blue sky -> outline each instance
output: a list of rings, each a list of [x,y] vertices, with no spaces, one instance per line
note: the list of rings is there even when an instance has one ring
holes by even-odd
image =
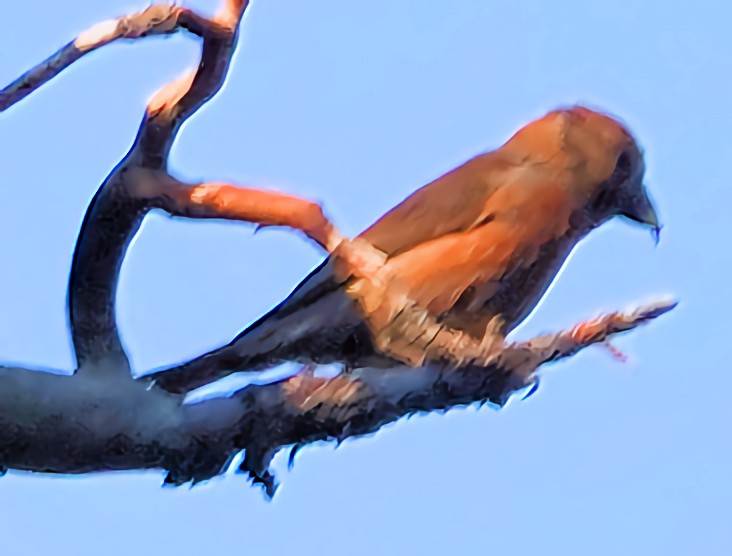
[[[728,347],[732,258],[728,242],[729,183],[732,53],[728,32],[732,4],[719,0],[685,3],[517,0],[513,2],[462,0],[453,3],[380,0],[373,2],[255,0],[248,15],[229,80],[221,94],[186,124],[174,149],[171,166],[179,176],[270,187],[322,200],[329,215],[348,233],[355,234],[408,193],[480,151],[498,146],[521,125],[555,107],[580,102],[610,111],[626,121],[646,149],[649,184],[665,226],[658,248],[644,230],[614,221],[582,243],[535,314],[516,334],[523,338],[662,294],[675,294],[682,303],[670,316],[616,342],[631,358],[624,366],[598,348],[545,370],[541,390],[526,402],[513,401],[503,411],[470,408],[398,422],[370,438],[303,450],[291,473],[278,458],[282,487],[271,505],[239,477],[227,477],[194,489],[161,490],[157,471],[61,479],[11,473],[0,481],[0,549],[6,554],[200,554],[202,550],[230,553],[390,555],[464,553],[598,555],[723,554],[732,550],[728,532],[732,458],[727,428],[732,416]],[[198,44],[190,38],[174,38],[114,45],[86,58],[0,118],[0,259],[0,359],[56,368],[72,367],[63,305],[70,258],[83,211],[98,185],[131,144],[146,102],[155,90],[196,62]],[[268,230],[254,236],[246,225],[177,221],[156,213],[148,218],[124,265],[119,296],[120,326],[138,372],[182,360],[227,340],[287,293],[321,257],[316,249],[291,233]],[[64,2],[6,2],[0,45],[0,84],[7,83],[92,24],[143,7],[132,1],[68,0]],[[187,4],[211,13],[216,0],[198,0]]]

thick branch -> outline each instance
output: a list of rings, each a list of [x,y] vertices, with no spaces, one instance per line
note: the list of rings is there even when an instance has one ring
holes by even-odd
[[[371,434],[388,423],[415,412],[442,410],[477,402],[503,405],[512,393],[532,383],[539,365],[572,355],[591,344],[605,341],[610,335],[631,329],[672,309],[674,303],[663,303],[626,314],[613,313],[567,331],[507,346],[483,366],[361,369],[356,373],[323,380],[307,372],[274,384],[247,387],[231,398],[210,400],[194,405],[179,405],[179,398],[154,389],[148,391],[143,383],[111,380],[94,373],[72,378],[16,369],[0,369],[0,465],[12,469],[71,474],[106,470],[167,469],[167,482],[174,484],[205,480],[223,472],[236,453],[247,450],[242,467],[272,495],[276,484],[268,468],[272,456],[283,447]]]

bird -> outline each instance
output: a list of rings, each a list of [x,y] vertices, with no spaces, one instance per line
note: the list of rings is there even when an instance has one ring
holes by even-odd
[[[657,239],[661,228],[656,210],[644,182],[645,166],[643,151],[625,124],[613,116],[579,105],[551,111],[522,127],[498,149],[482,153],[420,188],[362,232],[355,240],[384,255],[378,273],[383,292],[395,287],[435,323],[478,339],[491,335],[502,339],[528,316],[543,297],[572,250],[588,233],[616,216],[649,228]],[[177,366],[151,373],[147,378],[169,393],[183,394],[238,371],[261,371],[289,361],[309,365],[340,363],[347,370],[362,367],[388,367],[406,363],[410,366],[424,363],[424,357],[389,349],[389,342],[377,341],[377,332],[353,294],[362,278],[340,271],[338,257],[331,255],[302,280],[289,296],[222,347]]]

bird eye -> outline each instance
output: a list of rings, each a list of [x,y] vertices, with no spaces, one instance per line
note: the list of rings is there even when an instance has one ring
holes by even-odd
[[[632,157],[627,151],[623,151],[618,158],[615,168],[611,176],[601,184],[596,191],[595,196],[587,207],[589,212],[600,214],[616,204],[620,190],[630,177],[632,169]]]
[[[632,162],[631,157],[627,151],[623,151],[619,157],[612,175],[609,181],[609,186],[614,187],[619,186],[630,178]]]
[[[602,189],[608,189],[613,190],[618,188],[630,179],[630,175],[633,169],[633,159],[628,151],[623,151],[618,158],[618,160],[615,164],[615,169],[609,179],[605,183],[605,187]]]

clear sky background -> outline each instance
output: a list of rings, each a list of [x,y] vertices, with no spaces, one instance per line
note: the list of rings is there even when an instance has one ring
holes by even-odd
[[[282,456],[276,461],[282,485],[272,504],[240,477],[225,477],[193,489],[161,489],[162,472],[58,478],[11,473],[0,481],[0,551],[4,554],[144,555],[151,554],[502,554],[623,555],[729,554],[732,490],[730,327],[732,254],[729,245],[732,55],[729,33],[732,3],[722,0],[687,2],[494,0],[420,1],[254,0],[245,22],[230,77],[222,93],[185,125],[172,155],[172,168],[180,177],[265,186],[318,199],[344,231],[355,234],[410,192],[477,153],[500,145],[521,125],[555,107],[580,102],[612,112],[626,121],[646,149],[649,185],[665,226],[657,249],[647,232],[619,221],[591,234],[578,248],[542,304],[517,336],[526,337],[662,294],[674,294],[682,303],[674,313],[616,342],[631,358],[624,366],[597,347],[545,370],[540,392],[525,402],[514,400],[502,410],[468,408],[399,422],[369,438],[307,448],[288,474]],[[197,62],[198,42],[183,36],[114,45],[90,56],[0,117],[0,360],[71,370],[71,356],[64,312],[65,290],[73,244],[86,206],[100,182],[131,145],[146,102],[155,90]],[[187,359],[225,341],[283,297],[322,257],[316,249],[294,234],[269,229],[253,237],[250,225],[179,221],[155,213],[147,219],[124,264],[119,295],[120,326],[137,372]],[[4,0],[0,42],[0,84],[5,85],[93,23],[144,7],[139,2],[83,0],[28,2]],[[188,4],[211,13],[217,0],[197,0]]]

